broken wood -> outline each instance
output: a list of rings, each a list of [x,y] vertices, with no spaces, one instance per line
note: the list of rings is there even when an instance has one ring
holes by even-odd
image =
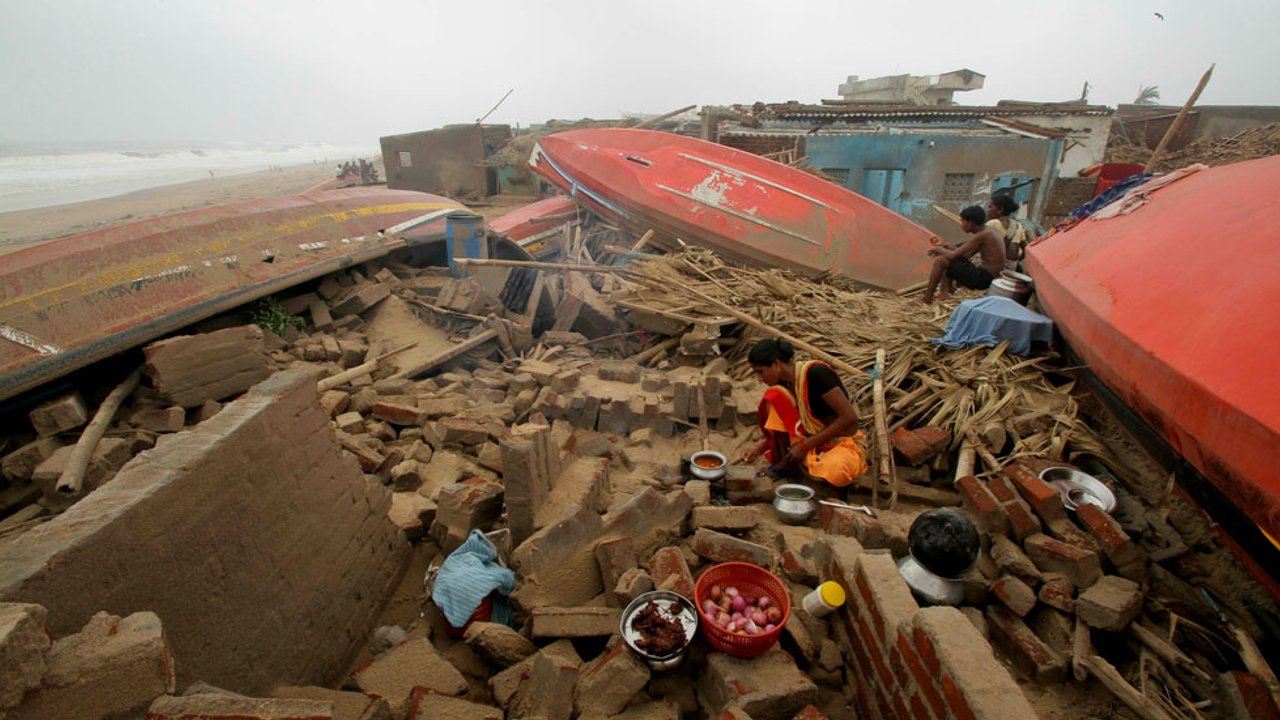
[[[631,247],[629,252],[637,253],[651,240],[655,233],[654,229],[650,229],[645,232],[635,244]]]
[[[1078,617],[1075,620],[1071,665],[1072,675],[1079,682],[1084,682],[1088,676],[1088,671],[1085,659],[1093,654],[1090,627]]]
[[[701,446],[704,451],[709,449],[709,432],[707,414],[707,406],[704,391],[703,379],[699,377],[696,389],[696,396],[699,414],[699,419],[698,423],[701,440]]]
[[[990,470],[994,472],[998,471],[1003,467],[1000,462],[981,439],[976,431],[969,429],[966,433],[966,439],[977,455]]]
[[[490,328],[479,333],[454,346],[431,357],[392,376],[394,378],[413,378],[426,373],[490,341],[497,339],[498,334],[496,330]]]
[[[397,293],[397,296],[413,305],[441,315],[448,315],[474,321],[483,321],[486,317],[478,315],[450,309],[428,303],[412,295],[412,293],[407,292]]]
[[[929,386],[922,384],[920,386],[897,400],[888,409],[893,412],[899,412],[914,403],[928,393],[931,389]]]
[[[1145,720],[1174,720],[1167,712],[1127,682],[1115,667],[1099,656],[1092,654],[1085,658],[1084,663],[1092,675],[1097,679],[1134,713]]]
[[[680,337],[671,337],[629,358],[633,362],[637,364],[643,364],[652,358],[677,346],[680,341]]]
[[[883,348],[877,348],[876,356],[873,387],[874,431],[879,457],[877,479],[873,486],[872,497],[872,506],[878,508],[878,489],[881,484],[891,484],[891,492],[889,509],[896,509],[898,490],[896,479],[893,475],[891,465],[892,461],[887,424],[884,390],[883,374],[885,366],[886,352]]]
[[[1186,672],[1207,683],[1213,683],[1213,678],[1203,670],[1187,655],[1153,631],[1134,621],[1128,628],[1129,633],[1143,645],[1150,649],[1155,655],[1171,665]]]
[[[961,448],[958,455],[954,479],[959,480],[960,478],[974,475],[976,459],[976,452],[975,448],[967,438],[962,443]]]
[[[1267,689],[1274,704],[1280,709],[1280,682],[1252,638],[1243,630],[1231,624],[1230,628],[1233,635],[1240,645],[1240,656],[1243,663],[1248,670],[1258,678]]]
[[[380,361],[416,346],[418,342],[414,341],[377,356],[372,360],[329,377],[317,381],[317,391],[321,393],[348,383],[357,378],[372,373],[377,367]]]
[[[1212,64],[1205,72],[1191,95],[1182,107],[1153,152],[1145,167],[1144,172],[1151,172],[1168,144],[1184,122],[1186,116],[1199,97],[1209,81],[1216,64]]]
[[[684,113],[696,108],[698,105],[691,105],[645,120],[631,127],[635,129],[641,129],[651,127],[663,121]]]
[[[81,491],[94,451],[123,402],[139,384],[143,368],[139,367],[129,374],[105,399],[80,437],[56,485],[56,491],[65,495],[76,495]]]

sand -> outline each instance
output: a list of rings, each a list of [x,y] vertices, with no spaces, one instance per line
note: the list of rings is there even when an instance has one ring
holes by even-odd
[[[34,243],[86,232],[100,228],[185,210],[236,202],[298,194],[334,179],[333,164],[311,164],[234,176],[214,178],[148,189],[110,198],[34,209],[0,213],[0,254]]]

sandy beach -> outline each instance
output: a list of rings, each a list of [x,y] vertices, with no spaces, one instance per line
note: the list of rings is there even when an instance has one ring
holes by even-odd
[[[308,164],[227,177],[220,177],[142,190],[119,196],[77,203],[0,213],[0,255],[30,244],[175,212],[229,203],[297,194],[333,179],[334,172],[332,164]]]

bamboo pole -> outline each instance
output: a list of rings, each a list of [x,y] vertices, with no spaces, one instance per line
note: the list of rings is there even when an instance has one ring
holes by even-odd
[[[1000,462],[990,450],[974,430],[971,429],[966,432],[966,438],[967,442],[975,451],[977,458],[979,458],[988,466],[991,471],[998,471],[1003,467]]]
[[[416,346],[419,342],[415,341],[382,354],[367,362],[329,377],[317,381],[317,391],[321,393],[347,383],[361,376],[372,373],[377,367],[380,361]]]
[[[680,337],[672,337],[636,354],[629,359],[637,364],[643,364],[655,356],[676,346],[680,341]]]
[[[893,412],[899,412],[914,403],[930,391],[931,389],[928,385],[922,384],[920,386],[897,400],[888,409]]]
[[[1071,662],[1071,668],[1073,676],[1078,682],[1084,682],[1088,676],[1088,671],[1085,660],[1093,654],[1090,629],[1084,621],[1076,617],[1073,638],[1073,656]]]
[[[138,367],[127,376],[105,399],[80,437],[56,485],[56,491],[65,495],[76,495],[81,491],[93,453],[98,443],[106,432],[112,420],[124,401],[140,382],[142,367]]]
[[[1097,679],[1134,713],[1145,720],[1174,720],[1168,713],[1127,682],[1115,667],[1097,655],[1090,655],[1083,660],[1090,673]]]
[[[638,253],[651,240],[655,233],[654,229],[648,229],[641,237],[631,248],[629,252]]]
[[[963,477],[974,475],[976,459],[976,451],[972,443],[965,439],[962,444],[958,455],[954,479],[957,480]]]
[[[697,107],[697,105],[691,105],[645,120],[633,126],[633,129],[642,129],[650,127],[670,118],[684,113]]]
[[[878,508],[878,488],[882,483],[891,485],[891,492],[889,509],[895,509],[898,497],[898,490],[896,477],[892,471],[891,464],[892,459],[888,436],[884,390],[883,374],[886,360],[886,351],[882,348],[877,348],[876,355],[873,387],[874,429],[878,454],[878,476],[872,492],[872,506]]]
[[[1211,64],[1208,70],[1206,70],[1192,94],[1184,104],[1153,152],[1144,169],[1145,172],[1151,172],[1168,144],[1184,122],[1186,116],[1199,97],[1209,81],[1216,64]]]

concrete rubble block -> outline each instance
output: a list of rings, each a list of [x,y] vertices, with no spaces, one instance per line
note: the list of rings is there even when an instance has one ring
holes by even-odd
[[[598,416],[597,427],[600,432],[620,436],[625,436],[630,432],[631,414],[626,400],[612,400],[606,403],[602,403]]]
[[[18,448],[3,457],[0,461],[0,474],[11,483],[29,482],[36,467],[50,456],[63,444],[55,438],[40,438]]]
[[[502,468],[501,451],[497,443],[491,442],[487,442],[480,447],[477,456],[477,463],[482,466],[497,473],[501,474]]]
[[[990,555],[996,566],[1000,572],[1013,575],[1034,588],[1042,579],[1042,573],[1015,542],[1002,535],[996,535],[991,540]]]
[[[649,561],[649,573],[652,578],[656,589],[674,592],[692,601],[694,597],[695,582],[691,571],[679,547],[668,546],[657,550]]]
[[[467,691],[467,683],[462,674],[440,654],[426,638],[413,638],[388,651],[355,672],[352,679],[361,691],[386,699],[394,716],[403,717],[407,710],[412,692],[415,687],[429,688],[450,695],[461,695]]]
[[[1003,575],[990,584],[990,590],[991,594],[1019,617],[1024,617],[1036,606],[1037,598],[1035,591],[1019,579],[1011,575]]]
[[[464,639],[467,645],[487,662],[500,668],[509,668],[537,652],[538,648],[529,640],[508,626],[499,623],[485,622],[473,622],[465,631]]]
[[[426,419],[424,414],[415,403],[401,402],[394,402],[387,399],[383,399],[375,403],[371,413],[374,418],[397,426],[418,426]]]
[[[132,457],[130,439],[106,437],[99,441],[91,455],[89,464],[85,478],[84,489],[96,489],[113,477]],[[32,482],[41,488],[47,497],[55,494],[55,487],[74,451],[74,446],[68,445],[60,448],[38,466],[32,474]]]
[[[568,393],[577,388],[581,377],[580,371],[576,370],[564,370],[553,376],[550,386],[556,393]]]
[[[500,440],[499,445],[503,469],[503,483],[506,488],[506,498],[509,525],[516,543],[521,543],[535,531],[537,514],[546,501],[552,486],[559,474],[559,450],[551,444],[549,431],[544,426],[524,425],[512,429],[509,435]]]
[[[44,437],[55,435],[81,426],[88,422],[89,416],[87,404],[81,394],[73,391],[42,403],[30,411],[28,416],[38,435]]]
[[[321,406],[329,417],[334,418],[343,413],[350,406],[351,398],[349,394],[340,390],[328,390],[321,394],[319,401]]]
[[[158,698],[151,704],[146,713],[147,720],[331,720],[335,718],[333,702],[328,700],[255,698],[211,692],[179,696],[165,696]]]
[[[374,405],[378,399],[378,394],[370,387],[362,387],[351,393],[351,402],[347,410],[361,414],[366,414],[371,412]],[[354,381],[351,386],[355,387]]]
[[[676,701],[665,697],[660,700],[652,700],[645,702],[637,702],[630,705],[621,712],[609,716],[609,720],[680,720],[684,715],[681,707]],[[587,715],[582,715],[580,720],[590,720]]]
[[[11,720],[25,720],[29,718],[103,718],[141,714],[156,698],[174,691],[175,679],[173,661],[159,618],[152,612],[138,612],[123,619],[100,611],[91,618],[82,631],[54,642],[47,657],[47,669],[40,688],[28,694],[22,703],[6,716]]]
[[[427,688],[415,688],[405,720],[500,720],[504,720],[505,714],[501,708],[447,695]]]
[[[577,638],[609,636],[618,632],[622,613],[618,608],[600,607],[556,607],[546,606],[534,608],[531,612],[532,638],[536,640],[551,638]]]
[[[312,327],[318,331],[326,332],[331,331],[334,327],[334,321],[328,305],[322,301],[318,300],[309,304],[307,311]],[[358,362],[353,364],[344,364],[344,367],[352,367],[361,363]]]
[[[690,497],[693,508],[710,506],[711,502],[711,485],[709,481],[701,480],[690,480],[684,484],[684,493]]]
[[[583,507],[599,512],[604,510],[605,495],[609,490],[609,460],[605,458],[584,457],[576,459],[564,466],[549,493],[546,503],[539,510],[535,519],[536,526],[543,527],[554,522],[564,515],[567,509]]]
[[[368,351],[368,347],[363,341],[359,341],[339,338],[337,342],[341,353],[339,360],[339,364],[346,368],[352,368],[364,363]]]
[[[161,396],[176,405],[186,408],[197,407],[207,400],[219,400],[244,392],[271,374],[269,359],[264,347],[262,330],[253,324],[198,335],[178,336],[153,343],[145,347],[146,373]]]
[[[599,368],[597,373],[599,378],[605,380],[628,383],[639,383],[642,371],[636,363],[624,360],[606,360]]]
[[[1101,563],[1097,554],[1040,534],[1029,537],[1025,542],[1024,547],[1028,556],[1042,572],[1055,572],[1066,576],[1079,588],[1084,588],[1092,585],[1102,577]]]
[[[1142,609],[1143,597],[1140,586],[1131,580],[1115,576],[1104,576],[1093,585],[1082,591],[1076,601],[1076,615],[1091,627],[1114,632],[1123,630]]]
[[[912,430],[903,427],[894,431],[890,437],[894,449],[907,465],[917,466],[925,464],[947,448],[952,440],[950,432],[936,426],[929,425]]]
[[[1038,607],[1023,619],[1031,629],[1045,644],[1062,658],[1067,659],[1071,658],[1073,654],[1075,623],[1074,617],[1050,607]]]
[[[448,485],[441,489],[437,497],[437,506],[436,522],[447,527],[464,537],[474,529],[485,529],[501,516],[503,509],[504,488],[501,484],[479,478],[470,478],[461,482]]]
[[[473,446],[482,444],[489,438],[489,432],[483,423],[474,419],[463,417],[449,417],[442,420],[439,424],[443,437],[443,442],[447,445],[456,445]]]
[[[471,406],[471,402],[466,396],[452,396],[419,398],[417,405],[419,412],[426,418],[433,419],[449,417],[462,414]]]
[[[684,529],[692,507],[692,500],[684,493],[661,493],[650,487],[646,487],[627,499],[616,502],[608,508],[608,512],[603,519],[603,531],[608,537],[631,536],[637,556],[642,557],[684,535]]]
[[[642,594],[656,590],[653,579],[644,569],[637,567],[624,572],[613,587],[611,594],[613,600],[612,605],[616,607],[624,607]]]
[[[1011,720],[1035,720],[1038,716],[1009,672],[991,651],[991,647],[969,620],[959,611],[950,607],[931,607],[920,610],[912,619],[910,627],[910,640],[928,673],[940,687],[952,717]],[[1020,619],[1002,608],[995,608],[1020,623]]]
[[[614,588],[623,574],[637,566],[636,556],[630,537],[624,536],[603,540],[595,545],[594,551],[600,570],[603,584],[606,589]]]
[[[760,518],[759,514],[754,507],[714,506],[692,508],[692,524],[695,529],[703,528],[726,532],[745,532],[754,528],[759,524]]]
[[[330,702],[333,708],[333,720],[391,720],[390,708],[386,701],[380,698],[375,698],[361,692],[333,690],[315,686],[286,686],[273,689],[270,694],[273,698]]]
[[[813,539],[810,535],[791,532],[784,530],[775,536],[775,547],[778,553],[780,570],[792,581],[806,585],[815,585],[819,578]]]
[[[738,658],[719,652],[710,653],[697,680],[697,687],[704,717],[720,717],[721,713],[732,707],[742,710],[753,720],[790,720],[806,706],[818,702],[819,688],[800,671],[789,654],[776,646],[767,652],[754,658]]]
[[[373,307],[391,295],[391,289],[388,285],[380,283],[371,283],[356,286],[343,295],[334,299],[331,309],[331,315],[335,318],[359,314]]]
[[[1023,620],[1007,608],[993,605],[985,609],[993,644],[1003,652],[1013,663],[1014,667],[1022,676],[1041,684],[1062,682],[1066,674],[1066,660],[1055,652],[1028,627]]]
[[[754,466],[733,464],[728,466],[723,481],[727,498],[732,504],[737,505],[760,503],[771,503],[774,498],[773,482],[767,474],[758,472]]]
[[[698,529],[693,536],[691,546],[696,554],[713,562],[749,562],[765,568],[772,568],[776,561],[773,551],[767,547],[712,530]]]
[[[390,469],[390,480],[393,491],[398,492],[415,491],[424,484],[426,477],[426,466],[417,460],[409,459],[398,463]]]
[[[1044,574],[1044,581],[1038,591],[1037,595],[1040,602],[1074,616],[1076,604],[1076,589],[1074,583],[1066,576],[1054,573]]]
[[[0,603],[0,713],[19,704],[25,693],[38,687],[47,669],[46,656],[52,644],[45,627],[47,612],[41,605],[22,603]]]
[[[337,341],[331,336],[326,335],[321,337],[320,342],[325,362],[336,362],[340,360],[342,353]]]
[[[181,431],[186,425],[186,411],[179,407],[168,407],[166,408],[142,408],[130,414],[128,421],[131,425],[157,433],[172,433]]]
[[[1000,503],[992,493],[987,484],[972,475],[956,479],[955,485],[960,494],[962,506],[977,527],[985,533],[993,535],[1005,533],[1009,528],[1009,520]]]
[[[522,580],[511,597],[522,608],[528,609],[544,606],[575,606],[588,602],[604,590],[593,547],[603,535],[601,516],[590,508],[579,507],[577,511],[538,531],[516,547],[512,558],[517,574]],[[510,515],[512,501],[508,485],[508,511]],[[519,536],[512,526],[513,539]]]
[[[1021,461],[1005,466],[1004,474],[1015,486],[1024,499],[1046,523],[1067,519],[1066,511],[1062,503],[1062,499],[1058,491],[1039,478],[1037,474]]]
[[[579,667],[582,661],[570,640],[560,639],[549,644],[534,654],[496,674],[488,682],[495,700],[503,707],[509,707],[511,700],[526,676],[540,657],[547,657],[558,663]]]
[[[615,715],[625,709],[635,696],[644,690],[650,679],[651,673],[649,667],[628,649],[627,645],[619,640],[598,657],[581,668],[574,694],[574,707],[581,717],[599,717]]]
[[[539,653],[510,701],[508,717],[517,718],[540,718],[544,720],[570,720],[574,709],[574,692],[580,673],[578,664],[566,661],[550,655]]]

